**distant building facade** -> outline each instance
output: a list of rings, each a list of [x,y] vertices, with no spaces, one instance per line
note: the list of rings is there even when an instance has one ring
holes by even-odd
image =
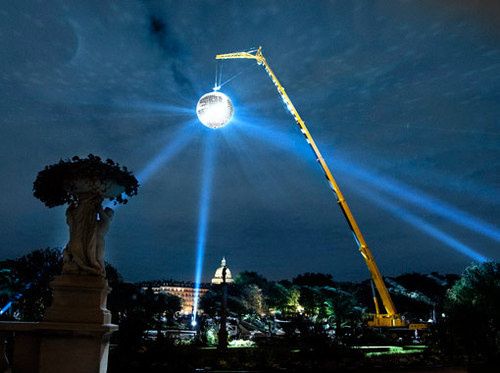
[[[193,311],[194,302],[195,298],[195,290],[194,283],[188,282],[176,282],[170,281],[164,283],[157,286],[152,286],[152,290],[156,293],[166,293],[180,297],[182,301],[182,305],[181,314],[191,314]],[[198,301],[205,295],[208,290],[207,285],[201,284],[198,295]]]
[[[190,314],[193,312],[193,308],[195,301],[195,287],[193,282],[181,282],[171,281],[159,282],[155,281],[154,283],[149,283],[154,293],[167,293],[181,298],[182,302],[181,314]],[[220,267],[216,269],[214,276],[211,281],[211,284],[217,285],[222,283],[223,279],[223,272],[225,266],[226,268],[226,283],[232,283],[233,280],[231,272],[227,266],[226,258],[222,258]],[[210,284],[201,284],[198,294],[198,305],[200,299],[208,292]],[[143,286],[143,290],[147,288],[147,286]],[[143,285],[147,285],[144,282]]]

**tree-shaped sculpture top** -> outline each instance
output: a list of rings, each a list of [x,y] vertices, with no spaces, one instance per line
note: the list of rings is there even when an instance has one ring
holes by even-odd
[[[108,199],[116,204],[128,202],[126,198],[137,194],[138,186],[138,181],[127,169],[109,159],[103,162],[100,157],[91,154],[86,158],[74,157],[70,160],[62,160],[58,163],[48,166],[38,174],[33,187],[35,197],[39,199],[49,208],[68,203],[66,215],[70,233],[69,241],[64,251],[63,273],[105,276],[104,261],[104,239],[114,212],[110,207],[102,208],[103,199]]]

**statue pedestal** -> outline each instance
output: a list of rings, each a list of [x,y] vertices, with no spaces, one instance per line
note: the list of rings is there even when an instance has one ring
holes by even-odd
[[[69,274],[63,274],[55,278],[51,285],[53,292],[53,300],[51,305],[47,310],[43,322],[38,325],[38,333],[40,337],[40,344],[39,373],[55,372],[66,373],[106,373],[107,367],[110,335],[119,328],[111,323],[111,313],[106,309],[107,296],[111,289],[106,279],[100,276]]]
[[[43,321],[49,322],[80,323],[97,324],[102,325],[111,323],[111,313],[106,309],[107,295],[111,290],[106,279],[99,276],[67,274],[64,274],[55,278],[51,285],[53,292],[53,298],[51,306],[47,310]]]
[[[108,360],[109,342],[111,334],[119,328],[112,324],[102,325],[75,323],[63,323],[41,322],[38,329],[41,337],[40,346],[39,373],[106,373]]]
[[[0,322],[0,342],[4,346],[6,338],[11,342],[12,360],[8,361],[4,356],[0,356],[0,364],[3,372],[32,373],[106,373],[109,345],[109,339],[112,333],[119,328],[114,324],[102,325],[77,323],[47,322],[10,322]]]

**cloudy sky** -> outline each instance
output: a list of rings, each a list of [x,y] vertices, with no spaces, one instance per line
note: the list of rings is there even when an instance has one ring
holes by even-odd
[[[0,209],[1,259],[20,256],[36,248],[64,246],[67,236],[63,207],[48,209],[32,196],[32,184],[38,171],[61,158],[94,153],[126,165],[142,178],[139,194],[117,211],[107,241],[106,257],[130,281],[159,278],[193,280],[199,231],[206,230],[203,279],[209,279],[224,254],[232,271],[255,270],[272,279],[289,278],[305,271],[326,272],[341,280],[364,279],[369,275],[334,198],[309,149],[262,68],[247,59],[222,62],[222,89],[235,103],[235,118],[229,126],[217,131],[206,129],[196,120],[195,107],[199,97],[213,88],[217,53],[247,50],[262,44],[265,55],[307,124],[335,174],[384,275],[416,271],[459,272],[474,260],[499,259],[500,226],[500,7],[496,1],[181,1],[2,1],[0,8]],[[207,226],[199,225],[200,206],[207,206]]]

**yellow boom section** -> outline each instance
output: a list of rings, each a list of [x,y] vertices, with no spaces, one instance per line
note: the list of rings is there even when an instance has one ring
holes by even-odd
[[[216,59],[255,59],[259,65],[263,65],[266,71],[276,87],[288,109],[293,116],[296,122],[315,155],[317,160],[322,168],[336,197],[337,202],[341,209],[352,231],[359,249],[367,265],[385,310],[385,314],[379,313],[378,305],[376,297],[374,297],[376,312],[373,320],[369,322],[369,325],[375,327],[388,327],[407,326],[401,318],[396,309],[388,291],[385,285],[381,274],[375,262],[374,258],[344,197],[328,166],[320,152],[305,123],[294,106],[283,87],[270,67],[262,53],[262,49],[260,46],[257,50],[246,52],[241,52],[216,55]]]

